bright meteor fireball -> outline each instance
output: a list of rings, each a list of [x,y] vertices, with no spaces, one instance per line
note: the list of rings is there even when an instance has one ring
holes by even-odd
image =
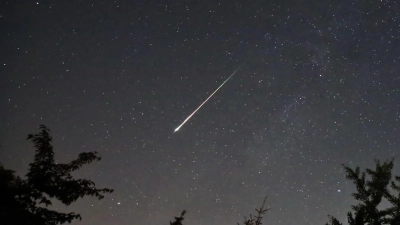
[[[229,79],[242,67],[240,66],[223,82],[206,100],[203,103],[187,117],[174,131],[174,133],[178,131],[194,114],[211,98]]]

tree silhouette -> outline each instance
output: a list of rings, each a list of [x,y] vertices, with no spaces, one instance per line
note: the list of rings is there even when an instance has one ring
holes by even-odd
[[[186,210],[183,210],[180,215],[179,217],[175,217],[175,221],[174,222],[170,222],[170,225],[182,225],[182,221],[184,220],[184,216],[186,212]]]
[[[257,215],[254,218],[251,213],[249,217],[250,218],[244,217],[244,221],[243,224],[246,225],[261,225],[262,223],[263,216],[269,209],[270,208],[265,208],[265,204],[267,197],[265,197],[261,206],[259,209],[256,208]],[[186,212],[186,210],[183,210],[180,215],[179,217],[175,217],[175,221],[174,222],[170,222],[170,225],[183,225],[182,222],[184,220],[184,216]],[[237,224],[239,225],[239,223]]]
[[[267,197],[265,197],[261,206],[258,210],[256,207],[255,212],[256,210],[257,214],[254,218],[251,213],[249,216],[249,218],[244,217],[244,221],[243,224],[246,225],[261,225],[262,223],[262,219],[263,219],[262,215],[263,215],[271,208],[265,208],[265,204]],[[239,225],[239,223],[237,224]]]
[[[1,209],[0,220],[1,224],[12,225],[27,224],[54,225],[60,223],[70,222],[74,219],[81,219],[80,214],[70,213],[63,213],[45,208],[52,204],[51,199],[58,199],[62,204],[68,205],[85,196],[94,196],[102,200],[104,193],[110,193],[114,190],[106,188],[102,189],[97,189],[93,181],[85,179],[74,179],[70,173],[77,170],[84,165],[92,162],[102,160],[97,156],[97,152],[84,152],[79,154],[78,159],[74,160],[69,163],[62,164],[54,162],[54,155],[53,148],[51,144],[52,138],[49,134],[49,129],[41,124],[39,134],[30,134],[27,139],[32,141],[35,145],[35,151],[34,162],[29,164],[29,171],[26,176],[26,181],[14,175],[14,171],[7,170],[0,164],[0,194],[1,198],[0,209]]]
[[[400,185],[395,183],[396,181],[400,183],[400,177],[395,175],[395,181],[391,181],[392,179],[393,160],[384,162],[382,165],[379,160],[375,160],[375,170],[368,169],[364,172],[360,174],[360,168],[358,167],[354,170],[348,167],[344,166],[346,173],[346,178],[352,181],[356,185],[357,192],[352,194],[355,199],[360,202],[356,205],[352,205],[353,212],[348,212],[347,216],[348,224],[351,225],[400,225]],[[381,210],[378,206],[384,198],[393,206]],[[337,219],[329,215],[330,221],[327,225],[342,225]],[[390,192],[388,188],[389,184],[393,191],[397,192],[397,195]],[[370,179],[366,181],[366,176],[368,173]]]

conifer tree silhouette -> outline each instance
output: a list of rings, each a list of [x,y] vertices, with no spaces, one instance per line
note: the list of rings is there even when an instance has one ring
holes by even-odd
[[[84,152],[79,154],[78,159],[74,160],[69,163],[54,163],[54,152],[51,144],[52,138],[49,134],[49,129],[41,124],[39,134],[30,134],[27,139],[32,141],[35,145],[35,152],[34,161],[29,164],[29,171],[26,176],[26,181],[13,174],[14,172],[6,169],[0,164],[0,196],[2,197],[0,203],[0,223],[7,225],[31,224],[36,225],[54,225],[60,223],[70,222],[75,219],[81,219],[80,214],[70,213],[63,213],[45,208],[52,204],[51,199],[58,199],[62,204],[68,205],[85,196],[94,196],[100,199],[104,198],[104,193],[110,193],[114,190],[106,188],[102,189],[97,189],[93,181],[85,179],[73,179],[71,172],[78,170],[85,164],[89,164],[94,161],[99,161],[101,158],[97,156],[97,152]]]
[[[351,225],[400,225],[400,185],[395,182],[400,183],[400,177],[395,175],[395,181],[391,181],[392,179],[393,160],[384,162],[382,165],[379,160],[375,160],[375,170],[366,169],[366,172],[360,173],[360,168],[358,167],[354,170],[343,165],[346,172],[346,178],[352,181],[356,185],[357,192],[352,194],[355,199],[359,202],[357,205],[353,205],[352,208],[353,212],[348,212],[347,216],[348,224]],[[389,201],[392,205],[391,207],[384,209],[377,208],[383,198]],[[337,219],[329,215],[330,222],[326,225],[342,225]],[[388,188],[389,184],[392,184],[390,186],[397,194],[391,194]],[[365,179],[367,174],[370,178],[369,180]]]
[[[249,218],[245,217],[244,218],[244,225],[261,225],[262,223],[263,215],[271,208],[265,208],[265,204],[267,197],[265,197],[261,206],[258,210],[256,207],[255,212],[256,210],[257,214],[254,218],[251,213],[249,216]],[[237,224],[239,225],[239,223]]]
[[[186,210],[183,210],[180,215],[179,217],[175,217],[175,221],[174,222],[170,222],[170,225],[182,225],[182,221],[184,220],[184,216],[186,212]]]

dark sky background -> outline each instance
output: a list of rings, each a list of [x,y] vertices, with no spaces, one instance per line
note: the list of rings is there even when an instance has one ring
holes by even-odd
[[[57,161],[68,162],[84,151],[98,151],[103,161],[85,167],[75,174],[95,181],[98,187],[114,188],[115,192],[100,201],[90,197],[80,200],[68,207],[53,205],[59,210],[81,212],[83,219],[72,224],[94,225],[167,224],[184,209],[188,210],[184,225],[235,224],[262,202],[263,196],[268,195],[267,205],[272,208],[267,214],[264,223],[290,225],[325,224],[328,214],[337,216],[343,223],[352,202],[353,185],[347,181],[341,165],[372,167],[374,158],[385,160],[400,155],[400,42],[400,2],[388,0],[346,0],[318,1],[292,0],[224,1],[192,0],[158,1],[150,0],[114,1],[96,0],[40,1],[14,0],[0,2],[0,158],[5,167],[16,170],[22,176],[33,159],[34,147],[26,138],[28,134],[38,132],[38,125],[43,124],[51,128]],[[240,69],[177,133],[172,131],[244,62]],[[397,158],[394,174],[400,175]]]

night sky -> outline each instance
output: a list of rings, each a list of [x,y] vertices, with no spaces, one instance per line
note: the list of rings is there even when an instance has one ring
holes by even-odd
[[[29,133],[36,133],[41,123],[50,128],[57,161],[68,162],[84,151],[98,151],[103,160],[87,166],[74,175],[95,181],[97,187],[111,187],[116,191],[100,201],[89,196],[67,207],[55,203],[53,207],[64,212],[80,212],[83,219],[72,224],[95,225],[167,224],[185,208],[188,212],[183,223],[189,225],[236,224],[261,204],[264,196],[268,196],[267,205],[271,208],[264,220],[265,224],[299,225],[324,224],[329,213],[344,222],[353,201],[351,195],[355,190],[351,182],[347,181],[341,165],[373,167],[375,158],[385,160],[396,156],[394,174],[400,175],[400,112],[400,3],[392,0],[337,0],[327,1],[283,0],[233,1],[184,0],[166,1],[160,0],[104,1],[78,0],[41,1],[14,0],[0,2],[0,160],[6,168],[12,169],[22,176],[33,159],[34,147],[26,138]],[[241,64],[241,69],[177,132],[173,132],[202,102],[226,80]]]

